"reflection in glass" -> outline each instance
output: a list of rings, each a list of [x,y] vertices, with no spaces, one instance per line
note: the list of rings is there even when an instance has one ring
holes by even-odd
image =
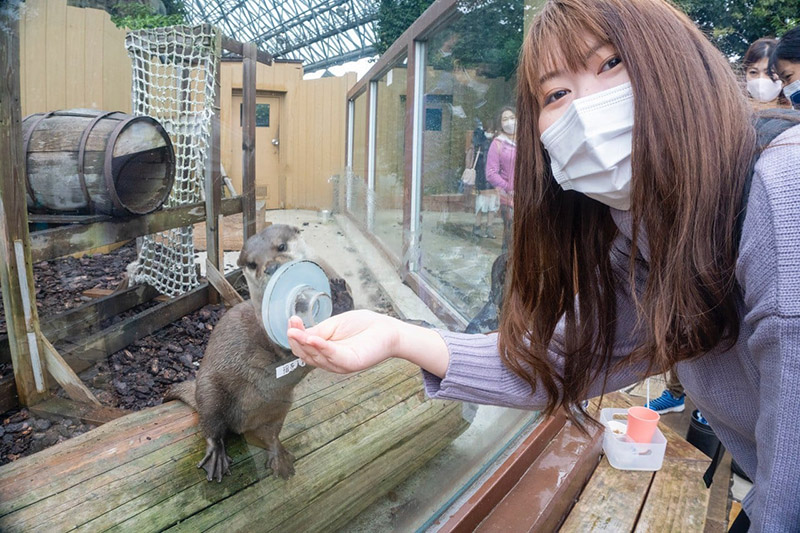
[[[375,190],[376,211],[373,231],[380,240],[398,259],[402,257],[403,237],[403,187],[404,179],[406,83],[406,60],[403,59],[380,79],[377,85],[377,110],[376,133]]]
[[[367,212],[367,134],[368,129],[367,118],[367,91],[355,98],[354,104],[353,125],[353,148],[352,167],[348,177],[348,207],[354,218],[362,224],[366,226]]]
[[[425,59],[423,149],[422,164],[422,206],[421,275],[468,320],[476,316],[489,299],[491,266],[503,249],[503,229],[500,214],[500,191],[487,183],[485,172],[489,146],[502,131],[500,115],[503,108],[515,103],[516,61],[522,41],[524,4],[521,0],[501,0],[478,5],[466,3],[460,7],[463,16],[428,40]],[[475,183],[465,183],[461,177],[467,168],[475,168]]]

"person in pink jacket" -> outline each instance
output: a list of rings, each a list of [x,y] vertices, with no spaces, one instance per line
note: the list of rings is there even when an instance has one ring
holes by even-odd
[[[514,109],[510,107],[504,107],[501,111],[499,119],[500,131],[493,141],[487,154],[486,173],[486,179],[500,192],[500,211],[503,222],[503,250],[508,249],[512,234],[511,229],[513,217],[514,165],[516,154],[516,114]]]

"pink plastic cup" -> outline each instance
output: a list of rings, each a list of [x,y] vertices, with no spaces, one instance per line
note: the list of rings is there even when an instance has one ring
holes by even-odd
[[[653,410],[642,406],[636,406],[628,409],[627,436],[637,443],[650,443],[656,430],[660,417],[660,415]]]

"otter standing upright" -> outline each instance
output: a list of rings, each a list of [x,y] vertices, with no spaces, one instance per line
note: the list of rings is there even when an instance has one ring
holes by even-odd
[[[311,366],[300,367],[277,380],[274,368],[278,362],[292,358],[291,352],[272,342],[265,332],[261,315],[261,303],[269,277],[283,264],[294,260],[309,259],[309,252],[296,227],[275,224],[248,239],[243,248],[238,262],[246,277],[251,299],[233,307],[222,317],[212,333],[195,380],[174,385],[165,395],[165,399],[180,399],[198,411],[201,429],[207,442],[206,454],[198,466],[206,471],[208,480],[222,481],[223,475],[230,474],[230,460],[225,451],[224,438],[228,431],[240,434],[248,432],[261,441],[267,452],[266,464],[277,475],[287,480],[294,472],[294,457],[282,445],[278,437],[285,418],[292,404],[294,387],[310,372]],[[352,300],[344,281],[332,281],[334,313],[352,309]]]

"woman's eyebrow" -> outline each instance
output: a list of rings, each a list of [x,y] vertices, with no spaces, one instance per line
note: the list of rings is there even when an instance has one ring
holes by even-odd
[[[584,63],[588,62],[589,59],[600,49],[609,44],[610,43],[604,42],[598,42],[585,54],[584,59]],[[539,84],[541,85],[550,80],[560,75],[564,71],[560,70],[551,71],[541,76],[539,80]]]

